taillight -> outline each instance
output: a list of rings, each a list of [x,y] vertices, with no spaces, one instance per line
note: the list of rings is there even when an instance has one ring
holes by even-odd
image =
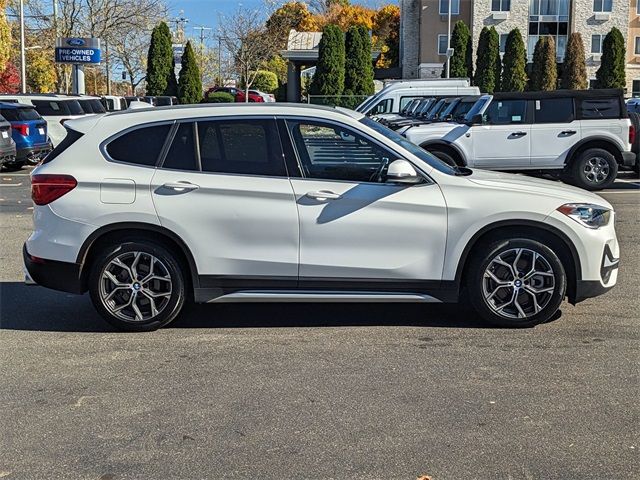
[[[40,206],[49,204],[74,189],[77,185],[76,179],[70,175],[44,174],[37,174],[31,176],[31,184],[32,198],[35,204]]]
[[[632,125],[630,126],[629,127],[629,143],[633,145],[635,142],[637,132],[636,131],[635,127]]]
[[[21,135],[26,136],[30,135],[29,134],[29,128],[27,124],[17,123],[15,123],[11,125],[14,130],[18,131]]]

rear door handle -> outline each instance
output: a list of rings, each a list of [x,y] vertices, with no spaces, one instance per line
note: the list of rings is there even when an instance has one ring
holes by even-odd
[[[177,181],[179,182],[171,182],[163,184],[162,187],[179,192],[183,192],[195,190],[199,188],[198,185],[187,182]]]
[[[514,137],[519,137],[526,136],[527,134],[527,132],[521,131],[517,131],[519,132],[514,132],[510,135]]]
[[[573,135],[577,133],[577,131],[573,130],[566,130],[561,132],[561,135],[565,135],[568,136]]]
[[[317,191],[306,192],[306,196],[313,199],[324,200],[333,200],[340,199],[341,195],[328,190],[321,190]]]

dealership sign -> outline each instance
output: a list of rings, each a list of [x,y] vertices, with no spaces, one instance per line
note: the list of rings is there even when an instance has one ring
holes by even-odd
[[[56,62],[60,63],[83,64],[99,64],[101,59],[100,40],[96,38],[88,38],[73,37],[69,38],[60,38],[56,39],[55,58]]]

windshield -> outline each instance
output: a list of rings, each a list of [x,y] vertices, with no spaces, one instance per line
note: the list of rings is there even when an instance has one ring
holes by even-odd
[[[459,100],[455,100],[450,102],[438,116],[440,119],[444,119],[455,109],[459,102]]]
[[[480,98],[467,113],[464,118],[465,121],[470,122],[474,115],[481,113],[481,112],[483,108],[489,100],[488,98]]]
[[[361,104],[356,107],[355,111],[359,112],[366,113],[368,110],[379,97],[379,95],[373,95],[364,100]]]
[[[441,99],[432,107],[426,115],[426,118],[431,120],[432,119],[436,118],[436,117],[438,113],[443,107],[445,103],[445,99]]]
[[[412,154],[432,167],[443,173],[451,175],[457,175],[457,170],[408,140],[396,132],[366,117],[360,120],[360,122],[388,138]]]
[[[459,122],[463,120],[466,115],[475,104],[475,101],[460,101],[456,106],[453,111],[452,115],[454,121]]]

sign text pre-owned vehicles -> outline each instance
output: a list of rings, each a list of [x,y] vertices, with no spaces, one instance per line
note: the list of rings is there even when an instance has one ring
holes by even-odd
[[[67,121],[68,137],[33,173],[34,229],[23,250],[29,280],[54,289],[77,293],[89,291],[95,306],[107,320],[121,329],[150,330],[167,324],[179,314],[188,296],[198,302],[261,301],[398,301],[453,302],[466,295],[485,320],[502,325],[523,326],[544,322],[554,315],[565,296],[573,303],[605,292],[616,284],[619,252],[611,204],[589,192],[543,180],[449,166],[380,124],[357,113],[326,108],[282,104],[220,105],[151,108]]]
[[[590,190],[604,189],[614,182],[620,165],[631,166],[635,165],[635,155],[631,150],[636,132],[627,114],[621,90],[597,90],[575,91],[559,90],[552,92],[500,93],[482,97],[468,113],[464,124],[438,124],[412,127],[402,132],[409,140],[421,146],[448,163],[493,170],[558,172],[565,182]]]

